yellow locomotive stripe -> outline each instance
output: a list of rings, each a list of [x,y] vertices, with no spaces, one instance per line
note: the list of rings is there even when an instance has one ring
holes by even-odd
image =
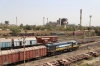
[[[58,48],[55,50],[64,50],[66,48]]]
[[[72,48],[72,46],[67,46],[60,48],[56,48],[56,50],[64,50],[70,48]]]
[[[74,45],[73,47],[78,47],[78,45]]]

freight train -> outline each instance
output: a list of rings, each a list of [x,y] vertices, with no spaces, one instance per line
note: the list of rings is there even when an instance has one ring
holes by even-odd
[[[28,60],[34,58],[40,58],[45,56],[49,56],[64,52],[69,51],[75,50],[79,48],[79,46],[77,42],[78,41],[73,40],[72,41],[58,42],[54,43],[50,43],[38,46],[26,47],[25,50],[25,60]],[[6,50],[2,50],[0,53],[0,66],[5,65],[11,64],[14,63],[19,62],[24,60],[24,48],[20,48],[18,49],[14,49]]]
[[[36,45],[45,44],[53,42],[57,42],[58,36],[38,36],[34,37],[26,37],[25,40],[25,46],[27,47]],[[8,38],[9,39],[4,38],[0,38],[0,48],[3,49],[17,48],[22,48],[24,44],[23,43],[23,38],[16,38],[12,39]]]

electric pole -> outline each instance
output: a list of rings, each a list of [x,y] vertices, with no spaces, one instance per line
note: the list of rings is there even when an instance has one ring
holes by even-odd
[[[25,66],[25,56],[26,58],[25,51],[25,38],[27,37],[23,36],[23,43],[24,47],[23,45],[24,49],[24,66]]]
[[[91,15],[89,16],[90,18],[88,30],[88,43],[90,39],[90,35],[91,23],[91,18],[92,16]],[[90,49],[89,44],[89,42],[87,48]]]

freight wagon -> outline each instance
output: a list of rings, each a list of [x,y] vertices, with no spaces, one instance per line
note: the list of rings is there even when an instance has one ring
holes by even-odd
[[[1,50],[3,48],[10,48],[12,45],[12,40],[10,39],[0,38],[0,46]]]
[[[0,48],[3,49],[18,48],[22,48],[24,44],[23,43],[23,39],[21,38],[9,39],[8,39],[2,38],[4,39],[0,39]],[[35,37],[28,37],[26,38],[25,39],[25,46],[27,47],[28,46],[32,46],[37,45],[37,41]]]
[[[8,50],[4,50],[0,52],[0,66],[14,63],[19,62],[24,60],[24,48],[20,48],[22,49],[14,49]],[[46,56],[47,51],[45,46],[33,46],[35,47],[31,47],[25,48],[25,60],[28,60],[33,58],[37,58],[41,57]]]
[[[36,36],[37,42],[38,43],[43,44],[47,44],[53,42],[57,42],[58,40],[58,36]]]

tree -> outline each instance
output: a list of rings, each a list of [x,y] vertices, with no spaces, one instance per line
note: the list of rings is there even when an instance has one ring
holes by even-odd
[[[29,30],[33,29],[32,28],[30,25],[26,25],[25,27],[24,25],[24,29]]]
[[[45,27],[45,29],[50,30],[51,30],[52,26],[51,28],[51,25],[47,24]]]
[[[46,29],[42,26],[38,26],[37,25],[36,30],[43,30]]]
[[[9,29],[13,32],[10,33],[15,36],[19,34],[21,31],[19,28],[20,27],[14,26]]]
[[[20,25],[21,30],[22,28],[23,30],[23,26],[24,27],[22,23]]]

